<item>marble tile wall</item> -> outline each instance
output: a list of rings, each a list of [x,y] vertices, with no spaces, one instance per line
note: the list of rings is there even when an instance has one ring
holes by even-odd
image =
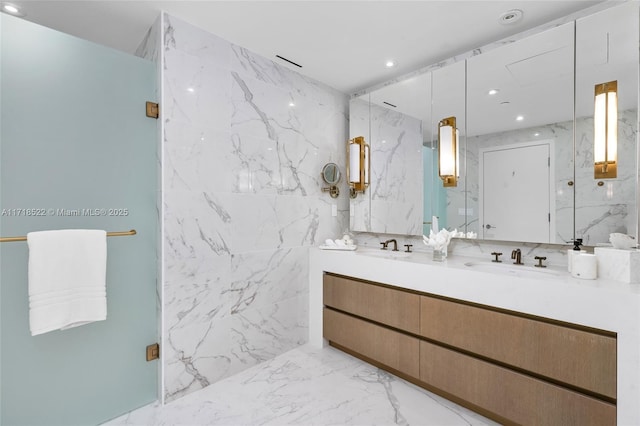
[[[344,178],[340,186],[341,194],[337,200],[322,192],[321,169],[329,161],[344,166],[348,116],[348,97],[343,94],[165,13],[162,36],[164,153],[163,165],[164,275],[164,397],[169,401],[201,388],[304,343],[307,338],[308,295],[307,278],[308,248],[330,238],[335,238],[347,228],[348,193]],[[331,217],[331,204],[337,204],[339,216]]]

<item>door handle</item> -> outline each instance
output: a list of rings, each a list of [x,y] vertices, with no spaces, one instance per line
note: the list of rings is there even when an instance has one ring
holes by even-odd
[[[493,229],[497,228],[496,227],[489,224],[488,224],[484,227],[488,230]]]

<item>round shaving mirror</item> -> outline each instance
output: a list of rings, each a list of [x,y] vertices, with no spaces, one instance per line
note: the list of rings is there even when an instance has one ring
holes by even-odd
[[[341,177],[341,173],[337,164],[333,163],[328,163],[323,167],[321,175],[323,179],[330,187],[321,188],[323,192],[328,192],[332,198],[337,198],[339,194],[339,189],[336,184],[339,182]]]

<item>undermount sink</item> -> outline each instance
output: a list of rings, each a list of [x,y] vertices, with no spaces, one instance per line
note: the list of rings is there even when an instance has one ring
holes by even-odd
[[[546,277],[558,277],[559,275],[558,271],[535,267],[532,265],[518,265],[498,263],[480,262],[466,262],[464,265],[475,270],[496,273],[521,277],[539,278]]]
[[[395,251],[385,250],[365,250],[361,251],[359,250],[355,253],[363,255],[386,258],[405,258],[411,256],[412,252]]]

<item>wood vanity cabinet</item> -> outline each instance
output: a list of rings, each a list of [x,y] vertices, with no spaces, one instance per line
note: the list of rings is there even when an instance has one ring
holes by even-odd
[[[331,344],[384,368],[430,390],[503,423],[542,425],[616,425],[616,335],[612,333],[417,292],[332,274],[325,273],[323,292],[325,308],[323,322],[324,336]]]
[[[612,399],[616,399],[616,338],[610,334],[578,328],[567,325],[539,320],[437,298],[421,296],[421,324],[420,335],[431,340],[443,343],[553,380]]]
[[[324,337],[331,336],[330,340],[334,343],[368,357],[369,359],[412,377],[418,377],[420,373],[419,366],[419,339],[407,335],[337,311],[326,309],[324,313],[323,325],[327,332]]]
[[[324,277],[323,296],[324,304],[338,310],[348,313],[418,335],[420,331],[420,295],[378,285],[373,285],[360,281],[326,273]]]

